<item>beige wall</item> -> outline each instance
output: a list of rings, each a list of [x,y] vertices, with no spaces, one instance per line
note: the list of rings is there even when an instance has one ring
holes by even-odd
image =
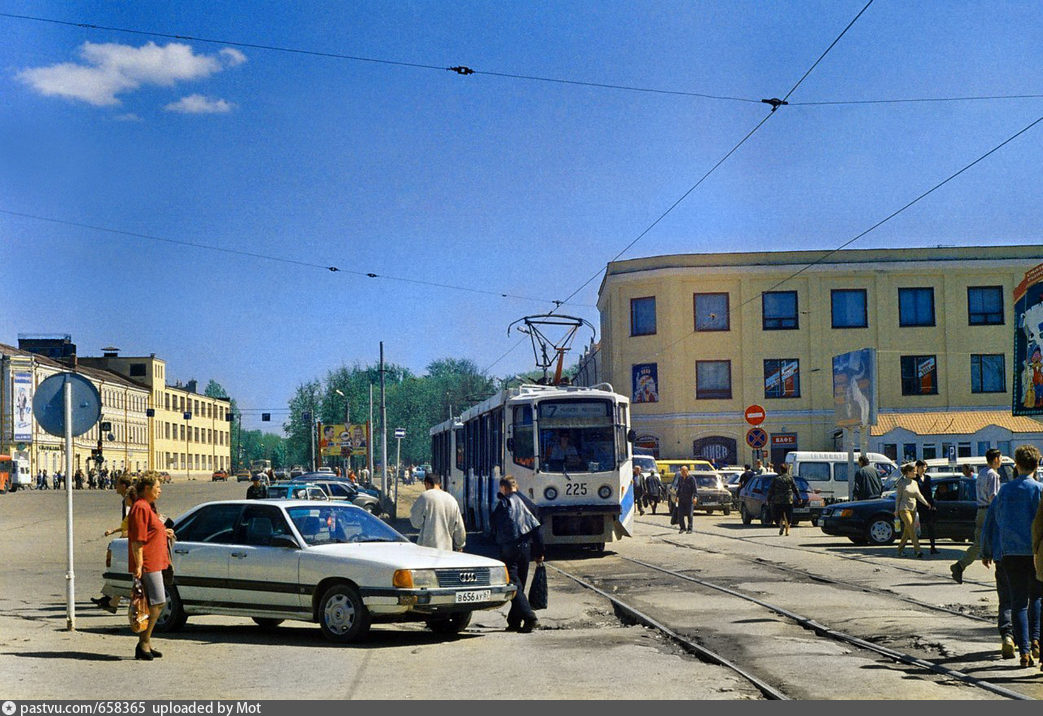
[[[741,462],[752,456],[745,443],[744,407],[756,403],[767,409],[768,418],[763,427],[770,433],[798,433],[799,449],[833,449],[832,355],[866,347],[878,349],[880,411],[919,411],[1009,407],[1012,363],[1012,291],[1027,269],[1039,263],[1042,252],[1035,246],[953,249],[842,251],[809,268],[823,254],[815,252],[665,256],[610,263],[600,294],[603,376],[623,395],[631,392],[631,366],[640,363],[658,363],[660,402],[633,405],[633,421],[638,433],[658,436],[663,458],[691,457],[693,440],[718,435],[736,439]],[[966,288],[987,285],[1003,286],[1005,322],[1001,326],[969,326]],[[936,355],[938,394],[917,396],[902,395],[900,357],[904,355]],[[935,327],[898,327],[898,288],[933,287],[935,306]],[[868,328],[832,329],[830,290],[866,288]],[[798,330],[762,330],[762,290],[797,291],[799,324]],[[729,296],[730,327],[724,332],[694,332],[693,293],[726,292]],[[763,359],[799,359],[800,363],[800,398],[765,398]],[[696,360],[731,360],[732,399],[696,399]],[[1006,393],[971,393],[970,354],[1005,353]],[[655,295],[657,328],[655,335],[630,336],[630,300]]]

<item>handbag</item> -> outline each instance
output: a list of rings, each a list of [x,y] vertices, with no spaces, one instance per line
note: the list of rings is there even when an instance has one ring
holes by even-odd
[[[672,505],[670,509],[670,524],[674,525],[678,524],[678,512],[677,505]]]
[[[149,618],[149,609],[147,601],[141,581],[135,578],[133,584],[128,609],[128,617],[132,632],[139,633],[147,629]]]
[[[528,595],[529,604],[532,609],[546,609],[548,601],[548,588],[545,564],[541,563],[536,567],[530,587]]]

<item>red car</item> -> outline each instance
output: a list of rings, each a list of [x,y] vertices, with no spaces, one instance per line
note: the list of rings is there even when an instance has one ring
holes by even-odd
[[[212,473],[212,481],[227,481],[228,476],[227,471],[219,470]]]

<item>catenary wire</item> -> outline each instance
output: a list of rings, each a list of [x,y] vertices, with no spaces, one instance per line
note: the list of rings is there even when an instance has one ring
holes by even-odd
[[[108,233],[123,236],[243,256],[311,268],[320,269],[335,273],[342,273],[365,277],[468,292],[505,298],[560,305],[565,302],[514,294],[401,277],[339,268],[333,265],[326,265],[294,259],[194,242],[82,223],[9,210],[0,207],[0,214]],[[594,307],[586,304],[570,304],[585,307]]]
[[[786,103],[785,99],[781,100],[761,100],[771,105],[771,110],[726,154],[690,188],[661,214],[633,240],[610,261],[615,261],[624,254],[646,235],[681,203],[765,124],[775,113],[779,106]],[[794,85],[784,97],[788,98],[796,90],[868,8],[874,0],[870,0],[839,34]],[[564,301],[569,301],[594,280],[608,270],[606,264],[606,269],[600,269],[570,294]],[[486,372],[516,349],[524,341],[519,341],[487,367]]]
[[[681,90],[589,81],[486,70],[477,70],[464,66],[447,67],[433,64],[410,62],[280,46],[200,37],[196,36],[61,20],[52,18],[0,12],[0,17],[75,27],[90,30],[98,30],[230,46],[393,66],[440,71],[452,71],[462,75],[480,75],[510,79],[651,94],[682,96],[716,100],[760,104],[760,99],[748,97],[715,94]],[[1043,98],[1043,94],[1013,94],[1009,95],[995,95],[936,97],[893,98],[857,100],[830,100],[795,102],[787,103],[793,106],[862,105],[925,102],[929,103],[946,102],[1014,100]]]

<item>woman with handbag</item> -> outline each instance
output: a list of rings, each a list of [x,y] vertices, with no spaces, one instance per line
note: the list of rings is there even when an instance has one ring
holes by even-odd
[[[163,491],[155,474],[147,474],[138,481],[138,497],[128,513],[129,570],[135,579],[140,582],[149,606],[148,626],[138,634],[138,643],[135,650],[135,659],[150,660],[161,657],[161,653],[151,648],[151,636],[166,601],[163,572],[170,565],[168,539],[174,533],[165,526],[155,509],[155,504]]]

